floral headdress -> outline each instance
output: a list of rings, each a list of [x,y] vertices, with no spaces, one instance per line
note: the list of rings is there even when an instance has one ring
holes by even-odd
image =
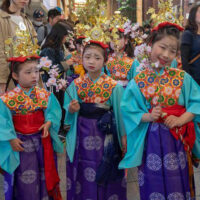
[[[108,48],[107,42],[108,44],[111,40],[111,36],[109,28],[110,21],[108,20],[106,12],[105,13],[106,8],[104,4],[101,4],[98,9],[96,7],[96,11],[97,13],[94,17],[94,13],[92,17],[93,18],[87,18],[88,20],[83,23],[81,23],[77,24],[75,28],[77,38],[78,37],[83,36],[86,38],[83,40],[85,44],[91,43],[95,43],[100,45],[103,48]],[[87,7],[90,8],[90,6]]]
[[[168,1],[163,0],[159,0],[158,3],[158,13],[156,13],[154,8],[149,8],[149,11],[148,9],[147,14],[151,14],[151,18],[153,22],[153,27],[155,27],[159,24],[163,22],[170,22],[178,25],[181,26],[183,25],[184,18],[182,14],[182,10],[180,8],[179,13],[181,13],[179,17],[177,17],[177,13],[174,11],[173,10],[173,5],[172,0],[166,0]]]
[[[172,0],[165,1],[163,0],[159,0],[158,8],[159,8],[157,15],[154,8],[150,8],[147,13],[148,15],[150,12],[151,16],[152,21],[153,19],[153,23],[154,29],[153,27],[152,32],[157,31],[163,28],[168,26],[172,26],[176,28],[180,31],[182,31],[185,29],[182,27],[183,19],[184,19],[182,15],[181,14],[179,18],[176,18],[176,14],[172,9],[173,7]],[[158,67],[160,63],[159,62],[153,63],[152,64],[149,58],[150,58],[151,51],[151,47],[146,44],[144,44],[135,48],[134,54],[140,63],[140,64],[136,71],[139,72],[143,70],[148,67],[149,68],[156,68]]]
[[[28,59],[33,58],[41,58],[37,55],[39,55],[39,47],[37,44],[37,39],[31,38],[31,36],[28,30],[18,29],[16,30],[16,34],[14,38],[9,38],[5,40],[5,53],[8,59],[6,60],[9,62],[24,62]]]

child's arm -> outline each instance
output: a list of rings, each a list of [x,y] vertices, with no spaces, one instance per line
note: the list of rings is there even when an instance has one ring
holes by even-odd
[[[171,129],[175,127],[180,127],[189,122],[192,121],[195,115],[189,112],[186,112],[179,117],[177,117],[173,115],[168,116],[165,121],[165,123],[164,121],[165,125]]]
[[[9,141],[11,146],[14,152],[15,151],[20,152],[20,151],[24,151],[24,149],[21,145],[24,143],[18,138],[14,138],[16,139],[13,139]]]
[[[150,122],[155,121],[159,119],[162,113],[162,108],[159,106],[157,106],[153,108],[151,113],[145,113],[142,117],[142,122]]]
[[[79,111],[80,109],[80,105],[77,100],[75,100],[75,99],[71,101],[69,105],[69,112],[73,114],[74,113]]]
[[[44,138],[48,136],[49,134],[49,130],[51,126],[51,121],[48,121],[40,127],[39,130],[42,130],[43,128],[43,132],[42,137]]]

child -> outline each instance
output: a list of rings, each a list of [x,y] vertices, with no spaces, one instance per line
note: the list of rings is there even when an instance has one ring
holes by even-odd
[[[132,58],[133,56],[133,49],[132,45],[128,39],[124,34],[124,29],[118,29],[118,33],[120,37],[118,44],[116,44],[112,42],[110,44],[111,48],[114,52],[115,53],[111,53],[108,59],[107,66],[108,74],[121,85],[125,88],[128,83],[128,81],[132,79],[132,69],[135,67],[132,65],[134,61]]]
[[[36,86],[39,79],[38,61],[39,56],[23,56],[10,59],[12,76],[18,83],[17,87],[0,97],[0,125],[1,129],[0,136],[0,167],[4,170],[5,184],[5,200],[9,200],[13,199],[18,200],[37,200],[48,199],[51,197],[55,200],[61,200],[62,198],[59,189],[59,179],[54,158],[54,150],[57,152],[62,152],[63,150],[62,144],[57,135],[60,125],[61,113],[61,109],[58,102],[53,94],[48,92],[44,89],[41,89]]]
[[[152,49],[150,58],[153,63],[159,61],[159,68],[148,67],[139,73],[128,85],[121,104],[121,108],[127,134],[127,152],[124,158],[119,165],[120,168],[129,168],[139,166],[138,179],[140,190],[141,200],[154,199],[164,200],[165,199],[194,199],[194,190],[192,172],[191,155],[191,151],[196,157],[200,158],[199,129],[197,122],[200,122],[199,116],[200,114],[200,89],[196,82],[185,72],[178,69],[168,68],[178,52],[179,40],[179,33],[182,28],[175,24],[165,22],[157,25],[157,31],[153,31],[151,38]]]
[[[66,109],[65,123],[71,126],[66,138],[68,156],[70,161],[67,161],[67,200],[81,200],[90,199],[95,200],[102,199],[106,200],[117,199],[126,200],[126,184],[123,178],[123,171],[118,170],[118,164],[121,159],[119,143],[121,144],[121,138],[123,138],[122,145],[126,146],[123,126],[121,116],[119,109],[120,101],[123,94],[123,88],[115,81],[102,72],[102,69],[106,61],[106,51],[107,45],[101,43],[97,41],[90,41],[90,44],[86,45],[83,51],[83,64],[88,73],[83,76],[76,79],[70,85],[65,94],[64,108]],[[113,118],[113,111],[116,121],[116,126]],[[111,107],[114,108],[112,113]]]

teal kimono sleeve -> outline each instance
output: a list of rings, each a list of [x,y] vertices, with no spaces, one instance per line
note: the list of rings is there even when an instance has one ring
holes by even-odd
[[[178,64],[176,60],[177,59],[174,59],[171,64],[171,68],[177,68]]]
[[[181,93],[179,97],[179,104],[185,106],[187,112],[193,113],[195,116],[193,120],[195,127],[196,138],[194,146],[192,150],[196,157],[200,158],[200,130],[198,124],[199,122],[200,124],[200,88],[199,86],[188,73],[185,72],[183,85],[182,88]]]
[[[147,102],[136,83],[134,79],[129,82],[129,83],[124,93],[124,95],[121,104],[121,110],[127,136],[127,152],[122,160],[119,165],[119,168],[130,168],[135,167],[141,165],[146,135],[149,124],[149,123],[140,121],[142,120],[142,116],[146,113],[148,113],[148,110],[150,107],[149,103]]]
[[[127,76],[127,78],[129,81],[133,79],[138,73],[136,69],[137,69],[137,68],[140,64],[138,60],[136,58],[132,64],[131,68],[128,73]]]
[[[13,173],[20,163],[19,156],[19,152],[13,151],[9,141],[10,140],[17,138],[15,130],[13,123],[12,116],[10,111],[6,106],[0,98],[0,111],[1,109],[0,116],[0,128],[1,126],[0,133],[0,167],[7,172],[11,174]]]
[[[51,121],[50,133],[52,140],[54,151],[57,152],[62,153],[63,151],[63,145],[58,136],[58,134],[60,127],[60,123],[62,115],[62,113],[60,105],[53,93],[51,93],[50,97],[49,95],[48,105],[46,109],[44,110],[45,122],[50,121]]]
[[[126,134],[125,131],[124,125],[123,123],[122,116],[120,108],[120,103],[123,96],[124,90],[124,88],[120,85],[117,84],[115,88],[114,88],[111,96],[107,103],[110,103],[108,104],[112,105],[115,118],[116,122],[118,137],[118,139],[121,146],[121,137]]]
[[[65,92],[64,103],[64,105],[63,106],[66,112],[65,115],[65,120],[64,122],[65,124],[70,126],[70,128],[66,136],[66,148],[69,158],[70,162],[73,162],[74,155],[76,143],[77,131],[77,124],[78,112],[74,113],[73,114],[69,112],[68,108],[70,103],[72,99],[78,100],[78,97],[75,85],[73,81],[67,89],[68,92]]]

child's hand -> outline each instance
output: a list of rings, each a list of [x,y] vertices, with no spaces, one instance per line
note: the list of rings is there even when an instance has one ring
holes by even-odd
[[[165,120],[164,123],[169,129],[171,129],[177,127],[183,126],[182,125],[180,118],[181,117],[177,117],[173,115],[168,116]]]
[[[45,138],[49,135],[49,129],[51,126],[51,121],[48,121],[40,127],[39,130],[43,130],[43,132],[42,137]]]
[[[125,135],[121,137],[122,147],[122,149],[123,157],[124,155],[127,151],[127,135]]]
[[[157,106],[153,108],[151,113],[150,114],[151,120],[153,121],[157,121],[160,117],[162,113],[162,109],[161,106]]]
[[[24,148],[21,146],[23,143],[20,139],[16,138],[17,139],[13,139],[9,141],[11,146],[14,152],[15,151],[20,152],[20,151],[24,151]]]
[[[77,100],[72,100],[69,105],[69,112],[72,113],[78,112],[80,109],[80,105]]]

